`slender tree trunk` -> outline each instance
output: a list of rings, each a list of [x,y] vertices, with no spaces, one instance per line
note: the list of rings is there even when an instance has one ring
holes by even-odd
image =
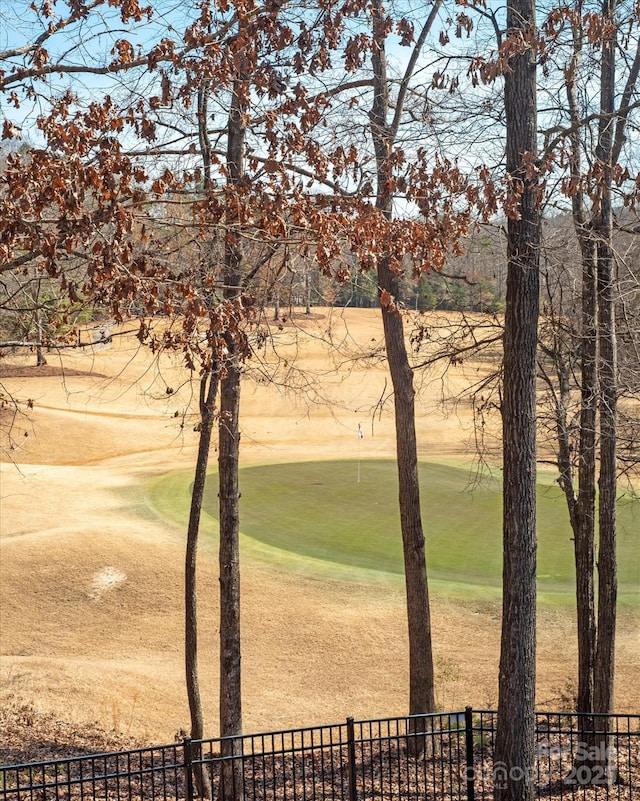
[[[425,540],[422,523],[415,423],[415,392],[413,384],[413,373],[408,360],[405,342],[402,318],[397,311],[382,307],[382,316],[386,351],[394,392],[399,504],[404,560],[409,646],[409,714],[414,715],[435,711],[434,676],[429,596],[426,563]],[[378,274],[379,285],[395,297],[397,292],[396,279],[382,259]]]
[[[569,161],[572,181],[576,189],[571,197],[573,222],[581,251],[582,265],[581,322],[581,392],[580,427],[578,449],[578,489],[574,514],[570,515],[574,537],[574,552],[576,575],[576,608],[578,639],[578,681],[577,712],[591,714],[593,707],[593,675],[596,633],[595,628],[594,554],[595,534],[596,470],[597,358],[597,307],[595,242],[592,229],[587,220],[582,182],[581,153],[582,144],[580,107],[577,93],[576,80],[582,60],[584,36],[581,18],[576,18],[573,24],[573,55],[565,73],[567,80],[566,89],[570,118],[574,129],[570,137]],[[581,718],[586,731],[593,729],[592,720]]]
[[[221,745],[221,754],[233,761],[225,762],[221,774],[221,798],[228,801],[240,798],[242,793],[242,764],[235,759],[241,754],[241,741],[231,737],[242,732],[240,607],[239,514],[239,429],[240,371],[237,353],[231,353],[225,366],[226,374],[221,382],[220,393],[219,450],[219,512],[220,534],[219,559],[220,599],[220,736],[226,738]]]
[[[220,534],[219,558],[220,582],[220,736],[226,738],[221,745],[221,754],[230,759],[222,764],[221,776],[221,798],[225,801],[234,801],[242,797],[242,764],[239,758],[242,741],[232,736],[242,733],[240,603],[239,525],[239,419],[241,362],[236,338],[232,330],[225,334],[227,357],[221,371],[220,390],[219,447],[219,512]],[[224,276],[224,300],[232,302],[240,296],[242,283],[242,249],[238,208],[241,201],[238,195],[243,173],[245,134],[242,99],[245,92],[243,81],[239,78],[234,83],[228,126],[227,162],[228,178]]]
[[[36,335],[37,339],[36,354],[36,366],[46,366],[47,363],[42,344],[43,338],[43,327],[42,312],[40,306],[40,297],[41,279],[36,277],[36,287],[37,287],[35,295],[36,317]]]
[[[597,713],[608,714],[613,713],[614,699],[615,644],[617,608],[616,499],[617,491],[616,435],[617,431],[616,339],[613,294],[613,258],[610,247],[599,247],[598,272],[599,297],[600,389],[600,448],[599,505],[598,587],[597,639],[594,664],[594,706],[596,729],[600,732],[608,732],[609,720],[605,717],[599,717]],[[596,777],[610,783],[617,779],[609,751],[609,742],[606,735],[598,740],[598,763],[601,769]]]
[[[394,398],[400,515],[404,557],[409,647],[409,713],[414,716],[435,711],[434,678],[430,612],[424,536],[421,516],[415,419],[413,375],[406,348],[402,318],[395,307],[381,306],[386,351],[394,392]],[[370,114],[372,138],[376,155],[377,175],[377,191],[376,206],[389,222],[392,217],[391,177],[388,157],[394,143],[394,132],[385,120],[389,103],[384,44],[383,26],[380,22],[374,40],[372,59],[374,78],[374,103]],[[399,292],[398,278],[391,269],[388,255],[379,259],[377,274],[380,294],[385,292],[397,300]],[[417,750],[424,749],[424,741],[416,739],[411,741]],[[423,730],[424,721],[416,719],[414,728]],[[382,11],[378,2],[375,13],[381,15]]]
[[[219,377],[216,366],[216,357],[213,353],[211,370],[200,377],[199,394],[199,412],[200,416],[198,450],[191,499],[185,558],[185,662],[186,684],[191,724],[190,736],[194,741],[194,758],[198,763],[203,753],[198,741],[204,738],[204,724],[199,682],[198,657],[197,574],[197,554],[201,514],[206,482]],[[207,114],[208,86],[205,82],[198,91],[198,126],[205,177],[205,192],[210,188],[210,151],[207,133]],[[197,765],[194,778],[199,796],[209,799],[213,796],[210,775],[201,765]]]
[[[212,372],[203,376],[200,381],[200,427],[197,459],[191,499],[190,513],[187,534],[187,542],[185,564],[185,656],[186,682],[191,722],[190,736],[194,740],[201,740],[204,736],[204,727],[198,674],[196,562],[200,520],[205,488],[218,381],[217,373]],[[210,777],[206,771],[197,770],[195,775],[196,785],[200,795],[208,799],[212,797]],[[199,746],[194,758],[199,759],[202,753]]]
[[[600,420],[599,529],[598,570],[599,575],[598,638],[596,653],[596,711],[611,712],[613,696],[613,656],[615,625],[616,579],[616,524],[615,509],[617,476],[616,465],[617,357],[614,303],[615,272],[612,244],[612,157],[615,102],[615,51],[616,43],[614,19],[616,0],[603,0],[603,19],[611,24],[612,31],[602,44],[601,93],[601,111],[603,116],[600,123],[599,139],[596,155],[602,167],[599,212],[596,222],[597,248],[598,341],[599,347],[600,385],[599,416]]]
[[[539,286],[540,209],[535,189],[522,170],[523,154],[536,155],[536,76],[535,55],[529,47],[510,59],[510,70],[505,73],[505,100],[507,135],[506,162],[508,174],[521,183],[519,219],[508,219],[508,269],[504,340],[503,423],[503,602],[501,648],[499,670],[499,697],[495,761],[497,771],[495,779],[495,798],[499,801],[532,801],[535,757],[536,563],[536,365]],[[535,0],[509,0],[507,12],[507,26],[511,35],[521,34],[526,41],[532,41],[535,28]]]
[[[591,775],[595,765],[593,758],[595,742],[594,733],[594,672],[596,641],[595,569],[595,530],[597,433],[596,429],[598,388],[597,363],[597,307],[595,243],[591,231],[585,232],[584,219],[573,215],[582,251],[582,331],[580,427],[578,449],[578,488],[575,519],[572,525],[574,540],[574,555],[576,575],[576,609],[578,660],[577,712],[581,713],[579,719],[580,742],[584,744],[574,768],[576,776]]]
[[[602,44],[601,89],[601,116],[596,156],[602,168],[599,215],[596,222],[597,242],[597,279],[598,309],[600,454],[599,491],[598,604],[598,619],[594,674],[594,713],[611,713],[613,708],[617,590],[616,526],[617,457],[616,452],[617,418],[617,357],[614,303],[615,274],[612,241],[612,181],[614,130],[616,37],[615,18],[616,0],[603,0],[603,17],[608,26],[608,34]],[[599,743],[599,760],[605,771],[604,781],[614,780],[608,755],[608,740],[605,736]],[[608,731],[608,719],[595,717],[598,731]]]
[[[421,513],[415,420],[413,374],[407,358],[402,319],[397,312],[383,308],[382,313],[386,350],[394,392],[397,461],[399,485],[399,503],[404,559],[409,639],[409,665],[410,669],[409,710],[411,715],[435,711],[434,682],[430,610],[424,538]],[[380,286],[390,292],[395,288],[391,271],[383,263],[378,275]]]
[[[309,316],[311,313],[311,284],[309,272],[308,268],[306,268],[304,278],[305,305],[305,314]]]
[[[582,247],[582,320],[581,397],[578,474],[579,487],[577,503],[577,524],[574,528],[574,548],[576,572],[576,591],[578,642],[578,685],[577,712],[590,713],[593,709],[593,676],[596,634],[594,572],[596,484],[596,426],[597,404],[597,329],[595,263],[594,242],[590,236]]]

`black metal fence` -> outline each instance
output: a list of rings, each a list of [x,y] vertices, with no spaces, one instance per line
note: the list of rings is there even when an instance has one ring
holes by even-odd
[[[213,797],[246,801],[421,801],[432,799],[492,801],[495,787],[506,778],[504,770],[493,761],[496,712],[468,708],[463,711],[420,716],[357,721],[350,719],[341,724],[201,741],[186,740],[170,745],[42,762],[0,767],[0,798],[12,801],[65,801],[104,799],[118,801],[191,801],[205,792]],[[536,763],[533,779],[537,797],[585,801],[596,798],[640,801],[640,715],[589,716],[542,712],[537,714]]]

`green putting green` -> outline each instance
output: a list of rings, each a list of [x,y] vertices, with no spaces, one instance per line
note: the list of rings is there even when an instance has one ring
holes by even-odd
[[[265,546],[306,558],[347,566],[401,574],[403,568],[397,497],[396,464],[390,460],[364,460],[360,463],[343,461],[278,464],[244,468],[241,472],[241,526],[243,535]],[[495,478],[470,487],[470,473],[467,469],[432,463],[420,463],[421,498],[430,578],[449,582],[499,587],[501,580],[502,535],[500,482]],[[571,593],[574,583],[573,546],[564,497],[556,485],[538,485],[538,571],[540,591],[554,593]],[[620,593],[637,593],[640,586],[640,501],[621,498],[618,509]],[[176,517],[176,506],[182,507],[186,519],[189,486],[184,473],[152,491],[152,502],[160,514],[168,504],[167,491]],[[203,509],[213,519],[217,514],[217,489],[214,482],[210,483]]]

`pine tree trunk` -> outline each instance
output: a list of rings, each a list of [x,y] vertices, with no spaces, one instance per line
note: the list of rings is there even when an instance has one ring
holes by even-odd
[[[536,553],[535,380],[530,376],[535,374],[535,347],[533,343],[537,306],[537,290],[536,271],[530,267],[512,262],[507,281],[507,312],[505,318],[503,416],[503,539],[503,602],[499,684],[498,726],[495,760],[505,771],[505,782],[496,788],[496,798],[502,801],[529,801],[534,798],[531,780],[534,765],[536,622]]]
[[[536,75],[535,56],[529,48],[510,59],[510,69],[505,75],[505,100],[507,135],[506,158],[507,172],[522,185],[518,219],[508,219],[508,267],[504,341],[503,420],[503,602],[501,648],[499,670],[499,699],[495,756],[495,798],[499,801],[532,801],[535,762],[536,557],[536,363],[539,304],[539,276],[540,214],[537,196],[522,167],[524,153],[536,154]],[[522,33],[526,40],[533,34],[535,23],[535,0],[509,0],[506,25],[511,33]]]

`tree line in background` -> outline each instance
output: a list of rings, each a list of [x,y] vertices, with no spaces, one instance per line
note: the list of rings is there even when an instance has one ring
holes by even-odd
[[[177,6],[161,0],[147,6],[137,0],[49,0],[2,9],[0,70],[3,135],[0,232],[1,348],[32,346],[42,364],[47,348],[82,347],[81,325],[94,317],[137,321],[139,340],[154,351],[176,350],[199,389],[199,443],[185,562],[185,654],[192,737],[204,736],[197,663],[198,623],[195,572],[200,514],[212,439],[217,436],[220,540],[220,734],[232,754],[242,727],[240,651],[239,475],[240,394],[245,361],[269,332],[267,317],[322,303],[380,307],[395,410],[401,532],[404,548],[409,641],[409,713],[434,711],[430,611],[417,471],[414,373],[441,359],[450,366],[503,342],[503,362],[473,396],[479,416],[495,408],[502,415],[504,488],[504,580],[496,759],[508,768],[496,799],[532,799],[535,684],[535,495],[538,430],[543,433],[565,495],[575,540],[579,653],[577,710],[593,716],[612,710],[616,594],[615,505],[620,468],[637,477],[640,281],[636,260],[638,165],[635,161],[640,60],[637,6],[621,0],[536,6],[534,0],[509,0],[505,8],[479,2],[434,2],[418,11],[403,2],[204,0]],[[433,321],[407,312],[433,309],[471,311],[425,356],[422,343],[433,340]],[[239,784],[230,773],[220,785],[225,800]],[[199,790],[212,794],[203,773]]]
[[[505,245],[501,224],[495,222],[470,233],[466,240],[464,253],[448,261],[443,269],[431,271],[416,277],[405,271],[400,277],[399,300],[406,311],[448,311],[499,314],[504,312],[506,289]],[[275,319],[295,313],[311,314],[314,307],[378,308],[378,287],[374,275],[360,271],[355,257],[345,257],[346,274],[338,284],[319,269],[312,258],[297,258],[294,266],[291,254],[281,253],[263,264],[255,279],[261,283],[252,287],[258,306]],[[85,303],[71,304],[57,281],[36,271],[5,277],[0,334],[4,346],[19,347],[25,343],[35,351],[36,363],[43,363],[47,346],[58,339],[61,330],[109,318],[109,308]],[[552,331],[557,328],[556,311],[571,316],[579,303],[580,265],[576,259],[578,243],[572,236],[572,217],[566,211],[544,220],[543,239],[545,318],[549,317]],[[621,275],[620,306],[625,332],[621,339],[621,356],[632,362],[636,352],[633,327],[637,318],[637,264],[640,257],[640,243],[631,218],[623,214],[623,219],[612,235]],[[144,307],[133,302],[128,314],[143,313]],[[290,262],[283,271],[282,258]]]

